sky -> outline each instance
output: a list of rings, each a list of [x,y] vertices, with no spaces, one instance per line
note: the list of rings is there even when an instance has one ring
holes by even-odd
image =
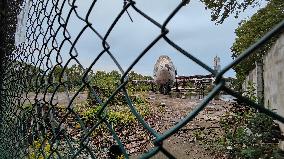
[[[209,66],[213,68],[213,58],[218,55],[221,60],[221,68],[223,68],[232,61],[230,48],[234,42],[235,36],[234,30],[238,27],[238,23],[243,19],[249,17],[255,13],[259,7],[251,8],[240,14],[239,18],[235,19],[233,15],[226,19],[224,23],[217,25],[211,21],[210,10],[205,10],[205,6],[198,0],[191,0],[191,2],[180,10],[167,26],[169,33],[166,35],[173,41],[185,50],[205,63]],[[107,41],[110,46],[110,51],[120,64],[125,71],[133,61],[160,33],[160,29],[151,23],[135,11],[130,7],[128,10],[133,20],[132,23],[126,13],[123,15],[109,35]],[[144,75],[152,75],[155,63],[160,55],[168,55],[172,60],[176,68],[179,76],[180,75],[208,74],[208,72],[180,53],[168,44],[162,39],[156,43],[138,63],[134,66],[133,70]],[[123,0],[98,0],[90,14],[89,21],[97,32],[104,36],[110,26],[123,7]],[[76,44],[76,48],[79,54],[77,58],[84,67],[88,67],[103,49],[102,42],[94,32],[88,28],[84,32]],[[179,0],[136,0],[136,7],[161,24],[162,24],[179,3]],[[85,25],[73,12],[67,25],[67,28],[71,35],[71,40],[74,41],[76,37]],[[94,71],[99,70],[111,71],[112,70],[117,70],[117,67],[108,54],[104,54],[101,58],[92,68]],[[81,18],[85,16],[93,0],[86,0],[82,1],[76,1],[77,10]],[[71,45],[65,43],[62,48],[61,55],[65,61],[70,58],[69,53]],[[70,5],[64,5],[62,17],[66,18],[70,9]],[[234,77],[235,73],[231,70],[224,75]],[[64,38],[60,34],[56,39],[60,41]]]

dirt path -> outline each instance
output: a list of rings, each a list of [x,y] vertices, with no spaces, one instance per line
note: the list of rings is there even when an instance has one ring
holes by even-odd
[[[214,100],[209,103],[204,110],[200,112],[198,116],[192,121],[190,122],[174,135],[164,141],[164,148],[167,150],[177,158],[184,159],[192,158],[199,159],[225,158],[215,152],[206,145],[206,143],[200,141],[200,139],[205,140],[211,138],[213,138],[217,135],[221,135],[219,127],[219,122],[221,115],[225,112],[227,103],[223,101],[219,100]],[[174,97],[174,94],[172,97],[159,94],[150,93],[149,100],[153,108],[154,114],[158,117],[156,117],[154,122],[149,122],[151,126],[159,132],[162,133],[164,132],[176,124],[183,118],[201,102],[201,100],[188,98],[183,97],[183,99]],[[152,158],[156,158],[154,159],[168,158],[161,153],[159,153]]]

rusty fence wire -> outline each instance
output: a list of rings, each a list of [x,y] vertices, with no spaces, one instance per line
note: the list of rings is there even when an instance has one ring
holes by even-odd
[[[122,94],[131,112],[151,137],[154,147],[139,157],[148,158],[160,152],[171,158],[175,157],[163,147],[163,141],[173,135],[189,122],[195,118],[220,91],[224,91],[279,121],[284,122],[283,117],[250,100],[226,86],[223,74],[249,56],[259,47],[284,28],[284,21],[277,25],[269,32],[246,50],[236,59],[219,72],[216,72],[207,65],[177,44],[167,36],[170,31],[167,27],[169,23],[174,17],[188,2],[184,0],[169,14],[163,23],[159,23],[137,7],[135,1],[129,0],[122,1],[123,7],[111,25],[105,33],[100,33],[88,18],[96,5],[97,0],[93,0],[86,13],[83,17],[78,14],[76,3],[81,3],[75,0],[27,0],[14,4],[16,13],[19,14],[19,4],[25,4],[28,8],[25,41],[20,43],[14,48],[8,45],[0,49],[5,52],[1,55],[1,106],[0,129],[0,158],[98,158],[99,148],[90,144],[91,138],[95,131],[103,125],[113,137],[113,141],[118,145],[124,157],[129,159],[129,154],[119,136],[106,116],[109,105],[117,94]],[[213,89],[193,111],[188,112],[187,116],[171,128],[163,133],[159,133],[147,123],[137,110],[126,88],[129,81],[128,75],[133,68],[150,49],[160,40],[165,40],[169,46],[175,49],[186,58],[201,66],[215,76],[215,84]],[[131,17],[127,11],[131,8],[147,21],[160,30],[160,34],[153,39],[127,68],[123,69],[111,50],[111,46],[108,42],[109,36],[116,27],[123,15]],[[89,77],[93,67],[100,61],[103,55],[108,55],[116,65],[121,74],[119,81],[116,88],[107,99],[101,99],[98,92],[92,85]],[[76,48],[76,44],[87,29],[92,31],[101,41],[102,50],[95,50],[97,55],[93,60],[89,67],[85,68],[77,58],[80,53]],[[98,112],[92,117],[96,120],[93,125],[87,125],[78,113],[74,109],[74,103],[80,92],[87,89],[90,93],[90,98],[97,102]],[[68,86],[67,68],[72,62],[77,64],[84,72],[81,80],[81,84],[72,95]],[[84,25],[78,34],[72,37],[68,30],[69,21],[75,21]],[[59,108],[56,95],[60,89],[64,93],[68,104],[63,108]],[[76,121],[75,127],[79,129],[76,140],[66,128],[69,124],[69,120]],[[64,44],[69,46],[68,56],[62,56]],[[58,66],[63,69],[58,73],[59,79],[55,79],[54,75]],[[3,27],[2,32],[10,32],[9,27],[15,32],[15,26],[9,26],[6,31]],[[63,9],[67,5],[69,9],[67,15],[62,15]]]

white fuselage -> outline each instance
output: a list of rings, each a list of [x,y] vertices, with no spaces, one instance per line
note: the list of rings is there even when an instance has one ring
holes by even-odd
[[[174,83],[175,77],[175,68],[172,61],[171,60],[168,56],[163,55],[161,56],[160,56],[156,63],[154,67],[154,82],[159,85],[162,85],[167,84],[172,85]]]

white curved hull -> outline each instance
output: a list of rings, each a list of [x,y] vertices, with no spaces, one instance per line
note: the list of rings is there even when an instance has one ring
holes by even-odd
[[[165,86],[169,88],[172,86],[175,80],[176,73],[175,68],[172,61],[171,60],[168,56],[163,55],[161,56],[160,56],[156,63],[154,67],[154,81],[158,86],[163,87]]]

